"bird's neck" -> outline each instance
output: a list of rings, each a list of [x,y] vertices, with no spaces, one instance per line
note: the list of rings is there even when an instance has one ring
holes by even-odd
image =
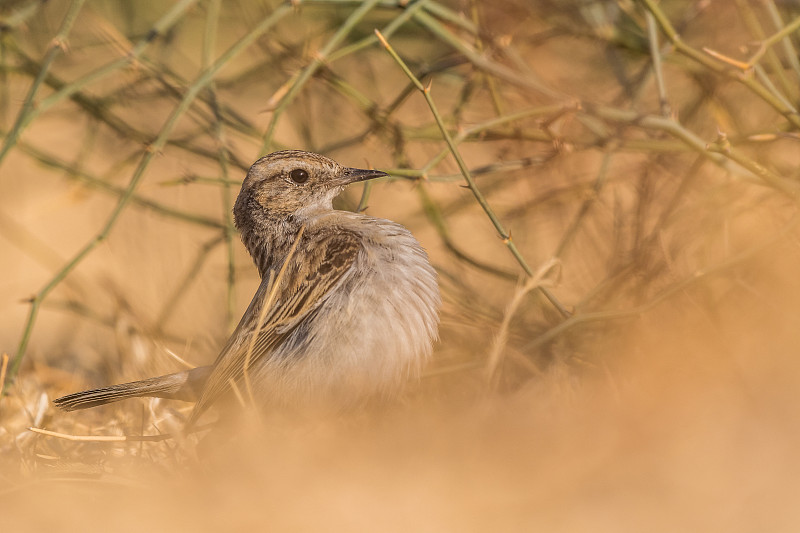
[[[290,217],[286,219],[270,221],[268,226],[257,228],[242,228],[241,233],[242,241],[252,258],[259,272],[261,278],[267,277],[270,271],[280,268],[287,256],[303,225]]]

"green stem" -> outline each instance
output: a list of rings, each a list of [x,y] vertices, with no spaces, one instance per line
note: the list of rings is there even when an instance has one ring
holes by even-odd
[[[231,189],[229,175],[229,152],[227,148],[223,116],[217,97],[215,84],[213,80],[209,85],[209,102],[213,115],[213,133],[218,146],[218,160],[221,172],[222,184],[220,197],[222,206],[222,219],[224,223],[224,236],[227,264],[225,318],[228,330],[232,330],[235,325],[235,257],[234,238],[236,231],[231,211],[232,202]],[[206,66],[211,63],[215,47],[221,0],[210,0],[206,22],[206,33],[203,43],[202,66]]]
[[[503,241],[521,267],[529,277],[533,276],[534,272],[525,260],[510,236],[477,186],[471,174],[441,117],[435,104],[430,94],[430,86],[424,87],[418,78],[414,75],[406,64],[379,31],[375,30],[377,36],[385,48],[418,90],[422,93],[447,144],[466,182],[469,189],[490,220]],[[540,286],[540,289],[551,302],[564,316],[568,317],[569,313],[548,290]]]
[[[15,144],[24,126],[30,121],[29,116],[34,114],[34,99],[50,68],[57,57],[66,48],[66,40],[85,0],[73,0],[68,11],[63,20],[60,29],[50,43],[49,48],[43,59],[41,67],[24,100],[16,120],[0,149],[0,163],[1,165],[7,153]],[[12,362],[11,370],[15,369]]]
[[[297,75],[291,86],[282,98],[274,111],[263,138],[260,153],[264,154],[270,150],[277,123],[283,114],[305,84],[327,59],[333,50],[338,46],[369,11],[377,4],[379,0],[365,0],[346,20],[321,50],[319,50],[310,64]]]
[[[193,84],[189,87],[184,97],[165,122],[158,136],[143,156],[128,185],[100,232],[75,255],[34,297],[31,302],[31,309],[15,356],[9,369],[7,380],[13,380],[25,355],[41,303],[54,288],[100,243],[105,240],[122,212],[134,195],[135,190],[156,153],[160,152],[178,121],[186,112],[200,91],[208,85],[216,73],[233,58],[253,43],[256,39],[290,12],[292,7],[288,5],[281,5],[247,34],[232,46],[212,65],[200,74]]]
[[[786,106],[780,98],[776,98],[771,92],[755,79],[751,71],[730,70],[725,63],[716,60],[684,43],[664,13],[659,7],[654,0],[639,0],[655,18],[657,23],[678,52],[688,56],[713,72],[727,76],[740,82],[782,115],[796,128],[800,128],[800,115],[793,109]]]

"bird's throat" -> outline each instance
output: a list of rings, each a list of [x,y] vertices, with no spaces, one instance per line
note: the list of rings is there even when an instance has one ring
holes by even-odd
[[[299,233],[301,225],[290,219],[286,219],[279,221],[271,221],[268,227],[258,227],[242,228],[241,235],[242,241],[252,258],[262,279],[266,277],[271,270],[278,268],[282,265]]]

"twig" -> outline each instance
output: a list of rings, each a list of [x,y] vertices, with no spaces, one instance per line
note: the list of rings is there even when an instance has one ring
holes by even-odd
[[[655,76],[661,113],[664,117],[669,117],[671,113],[670,106],[667,98],[661,60],[661,54],[659,46],[655,20],[651,12],[647,12],[646,17],[648,34],[648,38],[653,66],[653,72]]]
[[[610,152],[606,152],[603,156],[599,169],[590,194],[581,205],[573,220],[564,233],[554,253],[554,257],[563,259],[563,255],[580,227],[581,223],[591,207],[597,199],[606,182],[609,168],[612,156]]]
[[[211,251],[223,241],[223,235],[218,235],[204,244],[198,252],[196,257],[188,271],[183,277],[181,282],[170,297],[166,301],[162,309],[157,315],[156,324],[157,331],[163,331],[165,326],[178,303],[195,278],[196,278]]]
[[[15,5],[16,10],[6,17],[0,17],[0,26],[10,29],[19,27],[24,24],[37,13],[37,12],[48,0],[36,0],[28,2],[26,5],[20,7]]]
[[[532,89],[547,97],[560,99],[564,96],[533,76],[520,74],[505,66],[479,54],[467,44],[460,40],[431,16],[426,13],[417,13],[414,18],[435,36],[451,46],[462,54],[480,70],[487,72],[505,81],[525,89]]]
[[[128,186],[100,232],[72,258],[36,295],[31,302],[31,308],[16,355],[13,359],[7,379],[14,379],[25,354],[41,303],[44,299],[96,246],[107,238],[120,215],[131,199],[138,185],[155,154],[163,148],[179,118],[185,114],[195,97],[213,78],[216,73],[233,58],[254,42],[262,34],[288,14],[292,8],[288,5],[281,5],[247,34],[233,45],[211,66],[200,74],[196,80],[188,89],[187,93],[165,122],[159,134],[143,157],[134,173]]]
[[[800,15],[788,25],[784,24],[779,12],[773,0],[766,0],[764,3],[772,21],[776,28],[781,28],[778,32],[766,40],[762,41],[761,46],[770,46],[779,40],[783,44],[784,56],[795,72],[795,76],[800,77],[800,60],[790,38],[791,34],[798,29],[800,29]]]
[[[363,186],[362,193],[361,197],[357,206],[356,205],[355,213],[363,213],[367,208],[367,203],[369,199],[372,187],[372,181],[365,181]]]
[[[428,219],[433,225],[446,248],[458,259],[478,269],[499,277],[504,279],[517,280],[518,276],[512,273],[479,260],[473,257],[460,249],[453,239],[447,227],[446,221],[438,205],[433,201],[424,185],[420,184],[418,187],[419,194],[423,205],[423,209]]]
[[[46,78],[49,68],[59,49],[63,47],[66,36],[77,13],[72,14],[73,9],[79,9],[84,0],[74,0],[69,12],[62,25],[62,29],[53,41],[52,48],[46,57],[28,96],[30,102],[23,106],[13,127],[6,138],[0,151],[0,165],[8,150],[15,145],[23,129],[36,117],[57,103],[73,95],[89,84],[98,81],[127,66],[141,55],[145,48],[152,42],[154,38],[174,24],[183,12],[199,0],[182,0],[174,5],[153,27],[147,34],[131,51],[129,55],[106,65],[61,88],[60,90],[44,99],[33,107],[32,100],[39,86]]]
[[[408,22],[418,10],[429,6],[432,2],[429,0],[418,0],[408,6],[390,23],[381,30],[384,35],[388,37],[395,33],[400,27]],[[378,42],[376,35],[369,35],[359,41],[341,48],[330,54],[327,58],[326,63],[330,64],[341,58],[352,54]]]
[[[263,138],[260,154],[264,154],[270,150],[277,122],[304,85],[326,60],[328,56],[345,38],[353,29],[358,22],[377,4],[379,0],[365,0],[355,9],[321,50],[317,52],[309,65],[294,77],[286,92],[282,97],[277,107],[274,111]]]
[[[28,430],[38,434],[70,441],[85,442],[160,442],[166,440],[175,438],[180,435],[167,434],[151,435],[114,436],[90,435],[72,435],[33,427],[29,427]]]
[[[50,43],[37,76],[33,82],[24,100],[15,122],[0,148],[0,163],[1,165],[10,148],[14,146],[26,122],[33,113],[34,107],[34,99],[51,66],[59,54],[67,49],[66,40],[83,5],[86,0],[73,0],[62,22],[60,29]]]
[[[2,358],[2,362],[0,365],[0,400],[2,400],[4,391],[5,381],[9,359],[8,353],[3,353]]]
[[[746,170],[750,175],[790,197],[794,200],[798,200],[798,186],[776,174],[733,148],[724,133],[713,144],[706,143],[673,119],[656,116],[639,114],[634,111],[621,110],[603,106],[593,106],[589,104],[583,104],[588,113],[609,120],[628,122],[639,126],[663,131],[677,138],[702,155],[729,171],[740,174],[735,167],[730,165],[726,158],[738,164],[740,169]]]
[[[443,137],[461,172],[464,177],[468,187],[494,226],[503,242],[507,247],[528,276],[533,276],[534,273],[517,248],[510,235],[505,229],[486,200],[474,181],[455,144],[446,127],[430,94],[430,84],[425,88],[378,30],[374,30],[382,44],[412,82],[417,89],[422,93],[439,127]],[[571,315],[556,298],[544,287],[538,288],[565,318]]]
[[[244,378],[251,405],[255,404],[249,373],[253,352],[265,319],[267,314],[271,309],[277,295],[281,283],[303,234],[306,226],[302,225],[277,275],[267,286],[270,287],[268,296],[262,305],[258,318],[257,324],[252,333],[246,354],[243,368]]]
[[[758,17],[749,3],[742,0],[734,0],[737,6],[744,22],[755,39],[759,40],[760,44],[759,49],[749,62],[751,66],[757,67],[761,57],[766,56],[766,60],[772,73],[777,79],[783,91],[784,99],[795,99],[797,95],[797,86],[788,79],[784,72],[784,68],[779,57],[773,48],[775,44],[800,27],[800,16],[796,19],[789,29],[784,28],[767,39]],[[798,24],[794,29],[790,29],[794,24]]]
[[[664,13],[654,0],[640,0],[655,18],[662,30],[675,47],[677,51],[696,61],[713,72],[725,75],[740,82],[787,119],[795,128],[800,128],[800,115],[783,104],[781,100],[776,98],[747,71],[743,72],[738,69],[734,71],[725,68],[729,63],[714,59],[686,44],[681,38]]]
[[[624,310],[601,311],[576,314],[552,328],[525,345],[524,350],[529,351],[549,342],[569,330],[582,324],[635,318],[659,305],[675,294],[686,289],[696,283],[720,273],[738,266],[750,259],[758,256],[758,253],[782,240],[800,223],[800,216],[795,215],[778,233],[768,240],[750,248],[714,266],[675,283],[644,304]]]
[[[527,294],[533,290],[542,286],[548,273],[560,263],[554,258],[542,264],[534,276],[529,277],[521,287],[516,291],[507,306],[497,334],[493,342],[485,367],[485,377],[489,390],[495,389],[498,381],[498,369],[502,363],[504,350],[508,340],[508,331],[512,319]]]
[[[209,101],[213,114],[213,132],[218,148],[218,161],[221,172],[222,184],[220,197],[222,206],[222,219],[224,223],[223,237],[225,242],[227,266],[225,319],[229,329],[233,329],[235,325],[235,260],[234,237],[236,233],[231,207],[232,203],[228,164],[229,158],[222,115],[218,102],[215,85],[213,81],[208,86]],[[220,10],[221,0],[210,0],[206,22],[206,33],[203,43],[202,65],[205,69],[211,62],[216,42],[217,26]]]
[[[100,191],[115,195],[119,198],[125,194],[126,189],[115,185],[106,180],[93,175],[53,156],[24,143],[18,143],[18,150],[46,166],[68,172],[71,178],[81,182]],[[223,229],[223,224],[216,220],[176,209],[143,197],[137,194],[133,194],[130,199],[131,204],[143,207],[163,216],[215,229]]]

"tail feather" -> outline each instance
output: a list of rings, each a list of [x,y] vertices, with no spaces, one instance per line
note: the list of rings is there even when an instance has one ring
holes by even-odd
[[[114,402],[133,397],[157,397],[190,401],[196,401],[211,371],[211,367],[199,367],[191,370],[137,381],[78,392],[61,397],[52,401],[56,406],[65,411],[72,411],[85,409]]]

